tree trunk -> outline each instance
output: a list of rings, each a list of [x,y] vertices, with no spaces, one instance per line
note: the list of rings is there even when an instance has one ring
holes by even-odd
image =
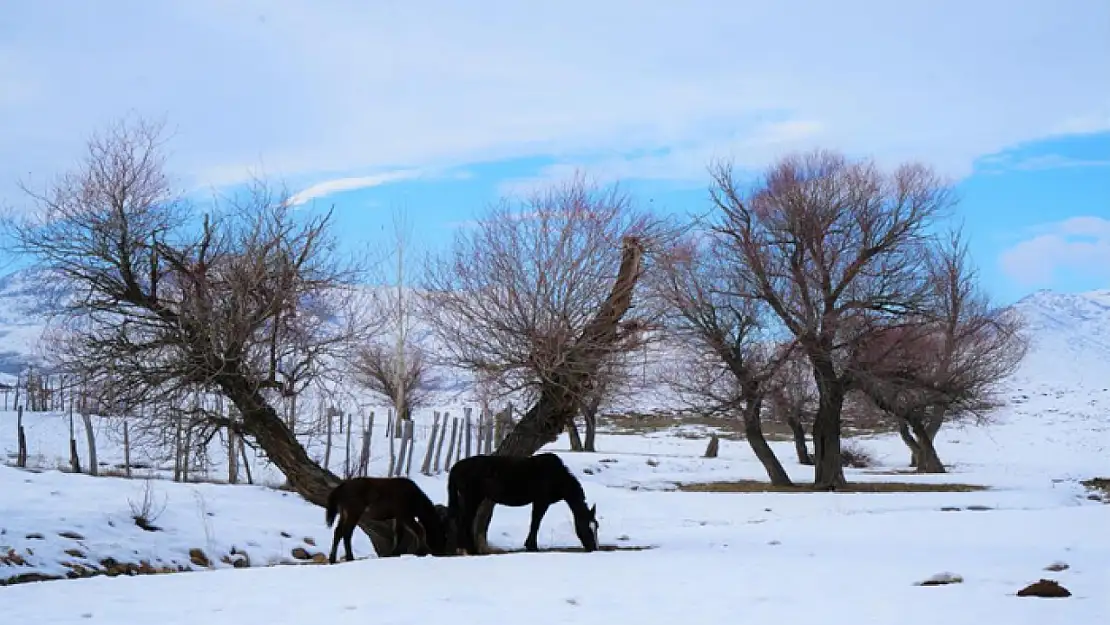
[[[792,432],[798,461],[801,465],[812,466],[814,462],[808,451],[805,427],[798,418],[792,416],[787,418],[787,423]]]
[[[83,412],[81,416],[86,435],[86,439],[88,451],[88,475],[93,476],[98,476],[98,462],[95,435],[92,424],[91,415],[87,412]]]
[[[902,440],[907,446],[911,452],[910,461],[910,467],[917,468],[920,464],[920,458],[921,448],[918,442],[911,432],[908,422],[904,419],[898,419],[898,426],[899,434]]]
[[[814,362],[814,372],[818,390],[818,407],[812,431],[814,442],[815,470],[814,489],[819,490],[835,490],[847,485],[843,470],[841,455],[841,417],[845,393],[844,384],[836,375],[831,362],[818,363]]]
[[[919,451],[917,455],[918,463],[916,468],[919,473],[946,473],[946,470],[936,450],[933,439],[927,430],[926,425],[919,420],[915,419],[910,424],[916,439],[919,446]]]
[[[766,440],[762,431],[760,415],[761,401],[752,401],[744,408],[743,417],[745,437],[756,456],[764,467],[773,486],[792,486],[793,484],[783,466]]]
[[[585,437],[583,447],[585,452],[596,452],[596,443],[597,413],[599,408],[596,403],[592,403],[586,407],[583,413],[583,417],[585,426]]]
[[[568,434],[570,445],[570,451],[579,452],[583,451],[583,444],[582,439],[578,430],[577,425],[574,420],[569,420],[566,426],[566,430]]]
[[[541,388],[537,401],[516,424],[492,454],[506,456],[530,456],[545,445],[555,441],[575,415],[579,406],[577,400],[589,380],[596,375],[607,348],[620,340],[619,323],[631,306],[634,289],[641,272],[642,244],[637,237],[624,237],[621,261],[615,281],[606,299],[584,329],[577,343],[569,351],[563,366]],[[479,507],[474,526],[475,544],[480,553],[488,553],[487,533],[494,506],[487,500]]]
[[[290,486],[308,502],[325,507],[328,494],[340,482],[339,478],[312,460],[286,424],[256,389],[251,386],[245,376],[232,373],[225,373],[216,380],[222,391],[238,410],[241,416],[244,431],[252,436],[271,462],[285,475]],[[394,545],[394,531],[391,523],[364,520],[359,525],[368,535],[379,557],[387,557],[392,553]],[[406,552],[413,553],[412,544],[409,540]]]

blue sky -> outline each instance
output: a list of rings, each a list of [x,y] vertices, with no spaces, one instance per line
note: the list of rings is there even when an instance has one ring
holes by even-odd
[[[188,193],[233,187],[255,172],[283,181],[314,210],[334,204],[339,231],[350,246],[388,241],[392,210],[405,210],[417,241],[425,250],[444,245],[459,226],[501,195],[563,179],[579,168],[602,182],[618,180],[640,200],[669,211],[699,210],[705,206],[705,166],[712,158],[732,158],[740,168],[759,169],[786,152],[822,146],[891,163],[922,159],[960,182],[961,214],[986,285],[1005,303],[1041,287],[1070,291],[1110,287],[1110,85],[1110,7],[1104,0],[904,0],[899,2],[798,0],[786,8],[775,0],[664,2],[660,0],[548,1],[344,0],[171,0],[157,1],[8,0],[0,19],[0,202],[17,208],[26,200],[14,188],[19,178],[36,185],[75,162],[86,136],[125,114],[164,118],[173,132],[169,165]]]

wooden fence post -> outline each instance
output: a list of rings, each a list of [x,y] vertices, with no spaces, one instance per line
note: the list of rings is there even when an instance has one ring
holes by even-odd
[[[447,426],[449,418],[449,412],[444,412],[443,417],[443,424],[440,430],[438,437],[434,461],[433,474],[437,474],[440,472],[441,458],[447,431]]]
[[[472,424],[471,421],[471,408],[467,406],[464,410],[465,420],[465,457],[471,457]]]
[[[396,457],[394,437],[394,413],[392,409],[389,409],[386,428],[387,437],[389,440],[389,464],[387,476],[391,477],[395,475]]]
[[[455,454],[459,422],[459,419],[456,417],[452,419],[450,442],[447,448],[447,455],[443,467],[446,472],[452,465],[452,460]]]
[[[424,459],[421,468],[421,472],[425,475],[431,475],[431,463],[439,427],[440,413],[437,411],[434,412],[434,422],[429,434],[427,447]]]
[[[370,459],[370,453],[374,419],[374,412],[371,410],[367,422],[363,432],[362,449],[360,456],[358,474],[364,477],[368,475],[368,470]]]
[[[411,418],[406,420],[406,424],[408,432],[408,448],[405,466],[405,476],[407,477],[411,475],[411,468],[415,451],[415,427]]]

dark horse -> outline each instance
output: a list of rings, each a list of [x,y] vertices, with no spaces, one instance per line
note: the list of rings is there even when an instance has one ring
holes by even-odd
[[[525,543],[525,550],[538,552],[537,535],[543,517],[550,506],[559,501],[565,501],[574,515],[576,533],[587,553],[598,548],[598,523],[596,517],[596,505],[588,508],[582,485],[558,456],[552,453],[543,453],[528,457],[516,457],[483,455],[470,457],[457,462],[450,468],[448,483],[448,507],[457,535],[458,547],[468,553],[476,553],[474,523],[478,507],[486,498],[497,504],[516,507],[532,504],[531,527]]]
[[[354,559],[351,543],[353,533],[364,513],[372,520],[382,521],[395,519],[399,525],[409,529],[418,537],[417,554],[425,555],[424,544],[435,555],[446,555],[447,531],[443,522],[443,516],[420,487],[410,479],[402,477],[383,478],[359,477],[343,481],[329,493],[326,508],[326,523],[330,527],[338,514],[339,521],[336,525],[329,558],[329,563],[335,563],[340,539],[344,542],[347,562]],[[392,555],[397,555],[402,543],[399,536]]]

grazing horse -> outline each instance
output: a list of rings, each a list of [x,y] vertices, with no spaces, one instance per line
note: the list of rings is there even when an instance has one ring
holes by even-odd
[[[582,485],[558,456],[552,453],[543,453],[528,457],[518,457],[483,455],[466,458],[455,463],[450,470],[448,481],[448,505],[449,513],[454,522],[458,548],[468,553],[476,553],[474,523],[479,505],[486,499],[498,504],[514,507],[532,505],[531,527],[524,546],[527,551],[538,551],[537,536],[540,524],[549,506],[559,501],[565,501],[574,515],[576,533],[587,553],[598,549],[598,522],[596,518],[596,505],[588,507]]]
[[[326,508],[326,523],[330,527],[338,514],[339,521],[336,525],[329,558],[330,563],[335,563],[340,539],[344,544],[347,562],[354,559],[351,543],[353,532],[364,513],[371,519],[379,521],[394,519],[402,526],[412,531],[418,539],[417,554],[425,555],[424,546],[435,555],[446,555],[447,533],[442,514],[419,486],[409,478],[399,477],[384,478],[358,477],[343,481],[329,493]],[[402,542],[399,536],[395,543],[393,555],[398,555]]]

